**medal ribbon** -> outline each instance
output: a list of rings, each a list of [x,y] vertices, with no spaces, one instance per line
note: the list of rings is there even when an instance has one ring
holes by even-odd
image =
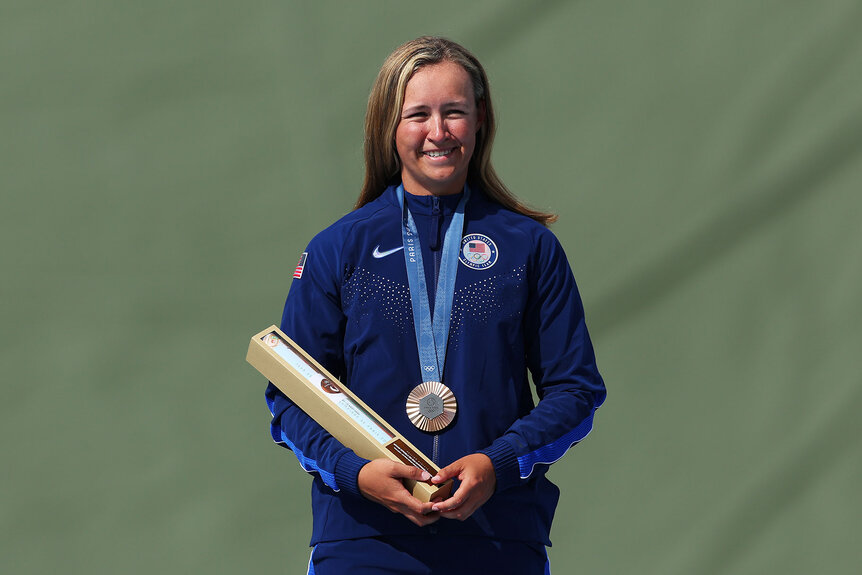
[[[397,197],[402,210],[402,235],[409,287],[413,310],[414,323],[423,382],[434,381],[441,382],[447,346],[456,274],[463,231],[465,206],[470,196],[469,187],[465,186],[463,195],[457,206],[449,227],[445,235],[442,250],[442,260],[436,285],[434,315],[432,320],[420,243],[417,228],[405,201],[405,191],[402,183],[397,189]]]

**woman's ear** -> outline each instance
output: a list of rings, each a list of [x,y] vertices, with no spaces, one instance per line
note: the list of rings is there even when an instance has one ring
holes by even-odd
[[[483,98],[477,102],[477,133],[481,128],[484,124],[485,120],[485,111],[486,113],[485,102]]]

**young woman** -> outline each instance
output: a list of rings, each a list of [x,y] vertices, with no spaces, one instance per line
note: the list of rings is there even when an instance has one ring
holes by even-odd
[[[443,469],[433,479],[419,469],[385,460],[366,461],[339,443],[271,385],[267,389],[274,441],[292,450],[305,470],[314,475],[312,553],[308,573],[548,573],[546,548],[559,490],[545,476],[546,468],[591,431],[594,412],[605,398],[576,285],[560,243],[546,227],[556,216],[527,208],[503,186],[490,162],[495,123],[487,77],[479,61],[462,46],[442,38],[422,37],[401,46],[386,59],[371,92],[366,119],[365,185],[353,211],[313,238],[303,256],[285,305],[281,328]],[[456,488],[448,499],[421,504],[402,485],[407,478],[441,483],[455,478]],[[527,371],[532,374],[540,401],[533,405]]]

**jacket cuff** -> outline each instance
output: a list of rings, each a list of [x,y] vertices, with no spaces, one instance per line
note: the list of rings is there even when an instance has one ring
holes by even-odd
[[[359,457],[352,450],[348,450],[337,460],[335,468],[335,476],[336,484],[340,490],[360,496],[361,496],[358,486],[358,474],[362,467],[370,461],[370,460]]]
[[[478,451],[490,457],[494,467],[496,476],[496,491],[499,492],[518,485],[521,483],[520,473],[516,455],[514,448],[510,443],[502,439],[497,439],[492,445],[485,449]]]

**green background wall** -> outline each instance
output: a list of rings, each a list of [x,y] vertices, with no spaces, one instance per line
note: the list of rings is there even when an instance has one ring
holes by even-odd
[[[397,45],[420,34],[445,34],[473,49],[488,69],[500,118],[495,163],[509,186],[534,204],[561,214],[554,230],[566,248],[580,286],[609,395],[592,436],[552,468],[551,477],[563,489],[550,552],[554,573],[731,574],[855,573],[862,561],[862,369],[862,5],[855,1],[625,1],[471,2],[35,1],[0,6],[0,240],[2,244],[0,434],[0,573],[305,573],[310,530],[309,481],[291,456],[270,441],[263,379],[243,361],[249,336],[278,319],[296,259],[313,234],[349,210],[361,182],[364,102],[381,61]]]

